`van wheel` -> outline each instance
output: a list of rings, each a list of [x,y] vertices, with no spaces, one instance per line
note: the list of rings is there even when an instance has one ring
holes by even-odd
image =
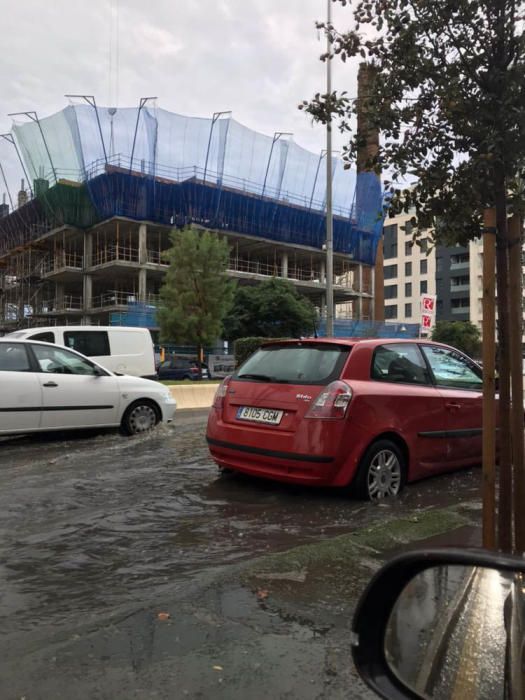
[[[130,405],[123,416],[121,426],[123,432],[128,435],[133,435],[143,433],[152,429],[156,426],[160,419],[158,410],[153,403],[146,400],[139,400]]]
[[[406,460],[398,446],[391,440],[378,440],[370,445],[361,460],[354,484],[356,495],[361,499],[374,501],[397,496],[402,489],[406,480]]]

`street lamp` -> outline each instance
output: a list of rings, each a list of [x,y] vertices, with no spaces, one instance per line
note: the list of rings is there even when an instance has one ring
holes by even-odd
[[[334,328],[333,262],[333,218],[332,195],[332,124],[330,108],[327,115],[326,130],[326,305],[327,309],[326,326],[326,333],[327,337],[332,337]],[[332,92],[331,83],[331,45],[330,38],[331,16],[331,4],[332,0],[327,0],[327,26],[326,30],[327,46],[327,94],[329,100]]]

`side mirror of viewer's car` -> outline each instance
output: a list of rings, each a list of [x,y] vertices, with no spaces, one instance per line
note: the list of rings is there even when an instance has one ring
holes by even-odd
[[[372,579],[360,600],[353,620],[353,658],[360,676],[379,696],[393,700],[425,698],[448,699],[519,700],[525,697],[525,561],[518,557],[500,555],[481,550],[444,548],[412,552],[399,556],[384,566]]]

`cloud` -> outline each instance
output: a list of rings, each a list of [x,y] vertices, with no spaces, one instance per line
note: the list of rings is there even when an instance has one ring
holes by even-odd
[[[185,114],[209,117],[214,111],[230,109],[237,120],[254,129],[270,134],[278,130],[294,132],[296,142],[318,152],[324,145],[324,130],[296,108],[299,102],[324,87],[325,67],[318,59],[325,45],[318,41],[314,21],[322,18],[326,8],[323,0],[181,0],[57,0],[44,4],[39,0],[4,0],[2,23],[3,58],[0,71],[3,98],[0,111],[0,132],[8,131],[11,125],[7,112],[31,109],[43,117],[67,105],[64,93],[94,94],[101,105],[114,101],[118,76],[119,106],[135,106],[141,96],[157,95],[159,107]],[[334,88],[355,90],[355,69],[334,63]],[[335,21],[345,25],[350,12],[334,4]],[[15,160],[0,143],[0,160],[11,166]],[[117,13],[119,67],[116,71],[117,39]]]

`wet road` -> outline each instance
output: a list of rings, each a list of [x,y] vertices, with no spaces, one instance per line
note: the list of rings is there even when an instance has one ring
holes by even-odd
[[[51,649],[100,632],[113,622],[132,619],[137,627],[145,624],[140,614],[154,615],[168,600],[192,598],[194,588],[241,561],[347,532],[389,516],[394,518],[427,508],[476,499],[479,488],[478,469],[434,479],[408,487],[398,501],[380,506],[349,500],[345,494],[329,491],[314,491],[239,477],[220,477],[208,454],[204,440],[205,412],[180,413],[174,426],[161,428],[146,437],[125,439],[114,433],[37,436],[0,440],[0,698],[27,698],[69,697],[66,687],[57,680],[37,685],[44,664],[51,679],[58,656]],[[125,692],[121,677],[113,688],[110,674],[95,693],[92,685],[81,686],[86,672],[70,662],[60,665],[65,684],[78,675],[75,697],[177,697],[165,677],[148,681],[147,691]],[[198,690],[199,674],[195,672],[182,693],[185,697],[208,697],[205,684]],[[99,654],[99,661],[111,665],[112,645]],[[89,650],[81,648],[67,653],[91,656]],[[281,697],[307,697],[291,691]],[[240,694],[226,693],[223,697],[244,697]],[[311,697],[321,697],[313,687]]]

